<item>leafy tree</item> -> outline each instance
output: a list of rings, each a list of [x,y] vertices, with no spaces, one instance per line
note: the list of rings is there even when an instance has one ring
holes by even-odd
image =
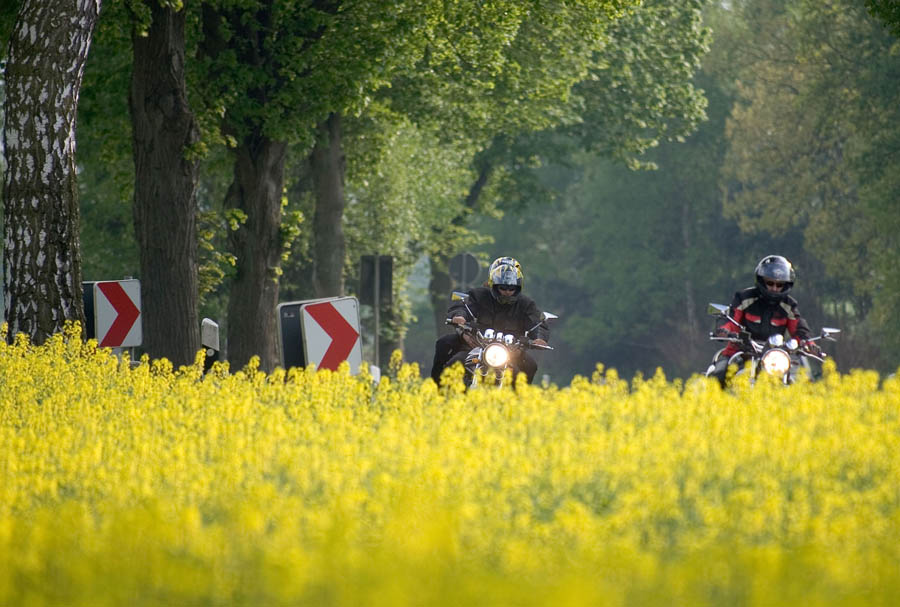
[[[420,41],[413,33],[424,26],[425,13],[418,4],[313,2],[261,3],[251,8],[241,2],[220,2],[204,4],[204,49],[210,81],[208,99],[221,100],[224,133],[234,142],[234,177],[224,205],[239,214],[243,223],[228,236],[237,263],[229,304],[229,358],[238,365],[259,353],[264,368],[272,368],[275,357],[275,312],[282,255],[286,244],[282,227],[284,165],[289,143],[295,141],[301,154],[314,148],[313,158],[319,169],[313,186],[337,201],[342,201],[339,166],[342,161],[340,142],[342,114],[362,107],[369,91],[383,84],[395,63],[409,61]],[[326,233],[340,229],[340,224],[320,215],[317,225]]]
[[[661,141],[679,141],[693,131],[704,118],[705,98],[693,85],[691,78],[709,45],[709,31],[702,26],[703,1],[685,0],[679,2],[647,1],[606,24],[596,46],[588,46],[577,69],[569,71],[579,78],[563,98],[566,102],[545,112],[536,112],[529,122],[516,125],[514,118],[475,160],[473,170],[476,177],[454,225],[457,229],[465,224],[467,212],[491,209],[492,203],[481,200],[482,191],[497,193],[500,208],[514,209],[520,200],[552,202],[555,194],[535,179],[534,169],[543,164],[564,163],[581,149],[622,160],[634,168],[641,166],[640,156]],[[441,253],[432,256],[431,296],[435,321],[440,331],[450,284],[446,269],[447,259],[460,250],[449,237]]]
[[[345,118],[363,110],[373,92],[392,83],[399,90],[413,90],[401,85],[420,73],[416,94],[457,110],[437,113],[429,124],[440,124],[447,132],[459,133],[486,123],[485,117],[454,130],[451,117],[476,113],[472,109],[525,99],[527,93],[549,108],[562,83],[578,79],[567,73],[569,50],[557,56],[526,55],[543,67],[557,60],[563,67],[544,76],[547,91],[522,88],[536,83],[526,77],[532,68],[509,58],[522,51],[517,42],[520,31],[530,30],[530,44],[539,41],[538,31],[555,31],[556,51],[563,49],[562,40],[575,49],[587,46],[592,37],[570,35],[597,31],[616,4],[604,2],[581,3],[577,5],[508,2],[485,4],[408,3],[341,3],[292,3],[275,7],[264,4],[252,12],[235,3],[211,3],[204,20],[214,95],[225,99],[225,131],[235,139],[239,166],[229,204],[244,214],[247,222],[231,236],[238,264],[231,301],[229,343],[236,363],[257,352],[270,361],[274,347],[274,305],[284,241],[278,239],[283,181],[282,143],[312,144],[312,188],[318,202],[311,222],[315,233],[313,283],[320,296],[341,292],[345,256],[342,232],[344,157],[341,140]],[[241,161],[240,155],[272,150],[272,163]],[[493,86],[504,93],[475,103],[468,102]],[[251,167],[270,166],[269,177],[252,179]],[[250,196],[252,183],[265,183],[267,195]],[[516,115],[515,108],[504,109],[506,117]],[[400,104],[402,114],[409,112],[410,104]],[[464,92],[459,99],[449,95]]]
[[[402,341],[411,320],[411,304],[405,296],[406,286],[418,260],[426,250],[436,226],[445,226],[457,213],[457,207],[471,178],[469,164],[473,151],[467,142],[442,143],[436,133],[420,129],[405,117],[372,105],[361,119],[350,124],[347,151],[347,207],[345,215],[348,259],[347,273],[351,287],[356,284],[358,265],[353,262],[365,254],[379,253],[393,256],[393,305],[381,311],[380,360],[387,360],[394,349],[402,348]]]
[[[38,343],[61,329],[67,320],[84,321],[79,240],[79,212],[75,157],[75,129],[78,101],[84,67],[100,8],[100,0],[80,0],[60,6],[35,0],[24,0],[11,35],[5,73],[6,82],[4,148],[7,164],[4,176],[4,263],[5,317],[10,326],[10,338],[21,331]]]
[[[204,61],[196,64],[209,85],[202,88],[201,121],[207,108],[221,112],[224,135],[232,142],[235,161],[226,217],[240,228],[229,232],[236,266],[229,326],[230,357],[236,365],[257,352],[267,361],[274,360],[274,306],[285,249],[297,222],[283,222],[285,182],[280,157],[306,157],[310,150],[321,152],[328,170],[305,171],[297,191],[313,192],[315,183],[334,183],[315,199],[339,201],[331,205],[306,207],[301,242],[312,264],[319,295],[341,292],[356,240],[345,250],[340,232],[330,242],[322,237],[328,231],[358,221],[391,216],[389,197],[366,184],[358,153],[373,159],[374,147],[363,142],[379,135],[376,125],[391,124],[383,111],[404,118],[423,140],[441,134],[433,143],[448,151],[485,148],[465,172],[455,171],[456,179],[469,179],[468,195],[456,197],[454,217],[466,219],[466,203],[489,209],[500,196],[522,198],[525,186],[541,187],[522,167],[534,165],[533,131],[582,121],[578,109],[586,102],[572,91],[573,83],[586,80],[589,67],[602,76],[603,62],[595,62],[594,51],[625,45],[623,33],[615,46],[606,31],[622,17],[626,3],[540,3],[391,5],[390,10],[374,3],[346,4],[336,13],[336,3],[292,3],[251,7],[245,3],[220,1],[202,5]],[[439,251],[452,240],[475,240],[460,221],[452,233],[429,226],[450,224],[448,213],[434,205],[423,209],[405,247],[407,251]],[[346,220],[326,219],[343,202],[338,187],[347,189],[354,208]],[[673,61],[688,58],[675,34],[670,40]],[[643,139],[656,126],[636,117],[631,120]],[[410,193],[396,180],[389,196],[398,200],[410,199]],[[661,37],[666,16],[657,5],[653,31]],[[551,137],[537,143],[545,152],[553,140],[575,141],[575,137]],[[275,150],[274,163],[261,162],[268,150]],[[671,23],[681,25],[697,23],[689,19]],[[325,287],[323,278],[341,281]],[[258,172],[263,165],[273,170],[265,175]],[[633,80],[638,91],[645,76]],[[633,42],[638,51],[647,38]],[[343,162],[354,171],[344,176]],[[377,175],[375,164],[364,165]],[[687,45],[703,40],[695,36]],[[450,144],[459,137],[466,143]],[[342,140],[352,147],[335,145]]]
[[[865,4],[871,13],[882,21],[890,30],[894,35],[900,37],[900,5],[894,0],[866,0]]]
[[[747,67],[742,70],[741,104],[735,108],[730,127],[731,149],[724,170],[730,182],[726,210],[746,231],[778,234],[794,228],[802,232],[804,247],[823,271],[819,278],[821,306],[846,330],[839,347],[848,364],[874,364],[873,345],[896,351],[900,341],[893,319],[900,310],[900,279],[894,260],[896,248],[896,153],[900,136],[897,126],[898,64],[895,51],[897,42],[857,4],[843,1],[809,2],[803,0],[786,5],[761,1],[745,3],[741,13],[758,35],[745,42]]]
[[[707,74],[703,87],[710,99],[709,120],[684,142],[663,143],[641,159],[657,169],[635,171],[603,155],[581,153],[568,166],[550,165],[539,171],[548,187],[561,192],[551,208],[535,204],[485,223],[483,228],[497,235],[488,257],[506,254],[517,256],[526,272],[526,291],[543,308],[561,316],[550,329],[555,352],[540,355],[540,371],[561,384],[576,374],[590,375],[598,361],[628,376],[639,371],[650,375],[660,366],[671,376],[686,376],[704,369],[713,353],[705,337],[711,323],[705,315],[707,301],[727,303],[732,293],[748,281],[756,257],[766,246],[740,234],[735,223],[721,219],[717,171],[725,152],[724,121],[730,105],[728,96]]]

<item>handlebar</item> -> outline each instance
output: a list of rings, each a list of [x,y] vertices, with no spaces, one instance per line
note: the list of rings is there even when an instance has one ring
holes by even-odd
[[[461,324],[453,323],[451,318],[445,318],[445,325],[452,326],[458,330],[476,336],[479,342],[482,340],[483,336],[473,325],[467,323]],[[553,346],[536,344],[531,339],[525,338],[516,338],[516,342],[519,346],[532,349],[549,350],[554,350]]]
[[[452,326],[463,330],[467,332],[475,332],[475,327],[467,323],[459,324],[453,323],[451,318],[447,318],[445,321],[445,325]]]
[[[743,332],[734,336],[718,336],[713,332],[709,333],[710,340],[715,341],[734,343],[738,344],[746,348],[751,347],[758,352],[762,350],[767,342],[752,339],[747,332]],[[789,351],[796,352],[816,360],[822,363],[827,358],[827,354],[822,351],[815,353],[810,351],[802,344],[793,349],[788,348]],[[812,342],[818,338],[813,338],[808,340]]]

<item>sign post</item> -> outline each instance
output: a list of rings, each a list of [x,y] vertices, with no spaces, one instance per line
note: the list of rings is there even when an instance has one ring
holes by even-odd
[[[359,291],[360,303],[364,305],[372,305],[374,320],[373,338],[374,344],[374,365],[379,365],[381,311],[383,306],[390,307],[392,300],[392,256],[384,255],[362,255],[360,265],[360,284]]]

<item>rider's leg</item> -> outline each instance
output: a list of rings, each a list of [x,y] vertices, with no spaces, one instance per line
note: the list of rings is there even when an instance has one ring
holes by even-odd
[[[448,368],[452,366],[457,363],[459,363],[465,367],[465,362],[469,352],[468,348],[461,351],[457,352],[452,355],[447,363],[445,368]],[[465,384],[468,385],[471,380],[471,374],[466,370],[464,377]]]
[[[519,362],[519,371],[520,371],[526,374],[528,383],[532,383],[537,371],[537,362],[526,352],[522,352]]]
[[[728,357],[720,357],[711,364],[711,369],[707,372],[707,376],[716,378],[719,382],[721,387],[724,389],[725,385],[728,367]]]
[[[457,333],[453,332],[440,337],[435,344],[435,351],[431,373],[431,377],[436,383],[440,384],[440,376],[443,370],[447,365],[451,357],[461,349],[463,345],[462,341]]]

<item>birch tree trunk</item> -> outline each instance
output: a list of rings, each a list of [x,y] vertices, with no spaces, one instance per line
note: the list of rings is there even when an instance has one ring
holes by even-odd
[[[135,169],[134,224],[140,251],[143,348],[153,358],[168,358],[175,366],[191,364],[200,346],[198,307],[198,285],[196,208],[195,193],[199,162],[189,156],[189,147],[198,141],[199,135],[187,98],[184,69],[185,35],[185,11],[162,7],[157,1],[150,1],[152,22],[146,36],[135,32],[133,38],[134,63],[129,102],[132,119],[132,134]]]
[[[80,218],[76,177],[75,144],[77,108],[84,67],[100,9],[101,0],[73,0],[58,3],[35,0],[24,0],[10,39],[6,76],[4,147],[7,164],[3,180],[4,218],[5,318],[9,323],[9,338],[20,332],[29,336],[34,343],[43,343],[48,336],[60,331],[67,320],[84,321],[79,231]]]

